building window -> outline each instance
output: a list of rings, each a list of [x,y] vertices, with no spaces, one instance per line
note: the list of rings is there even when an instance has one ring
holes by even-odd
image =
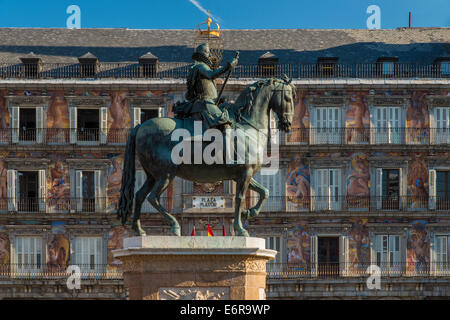
[[[450,235],[439,235],[441,236],[436,236],[435,241],[435,249],[434,251],[435,255],[434,268],[438,273],[448,272],[450,269]]]
[[[12,140],[13,143],[31,143],[29,142],[38,143],[42,143],[43,130],[44,126],[44,111],[43,107],[17,107],[13,106],[11,109],[11,118]]]
[[[267,264],[267,271],[270,272],[278,272],[282,271],[283,256],[284,256],[282,241],[282,237],[278,236],[270,236],[266,237],[266,248],[269,249],[277,251],[277,253],[274,260],[269,261]]]
[[[318,270],[319,276],[323,277],[337,275],[339,274],[339,237],[323,237],[319,236],[318,239],[317,254]]]
[[[338,144],[342,142],[343,132],[341,126],[341,108],[337,107],[317,107],[313,109],[313,118],[312,120],[313,126],[311,134],[311,144]]]
[[[450,210],[450,171],[436,171],[436,205],[438,210]]]
[[[399,274],[401,270],[401,254],[400,235],[389,235],[383,234],[375,236],[375,241],[373,250],[375,255],[374,260],[375,264],[379,266],[382,270],[382,274]]]
[[[20,171],[12,169],[7,171],[8,206],[8,210],[14,212],[14,211],[25,212],[43,212],[46,208],[46,170],[28,171]]]
[[[400,169],[383,169],[382,178],[382,209],[389,210],[394,210],[399,208],[400,189]]]
[[[75,186],[75,192],[76,200],[75,198],[76,210],[78,212],[86,212],[90,213],[95,212],[100,212],[105,206],[105,200],[104,195],[105,191],[103,185],[103,174],[101,170],[77,170],[75,173],[76,177]]]
[[[319,75],[323,77],[330,77],[335,75],[336,73],[336,67],[338,59],[339,58],[331,57],[322,57],[317,59],[317,68],[319,72]]]
[[[402,142],[401,129],[401,107],[376,107],[373,114],[374,134],[373,140],[375,144],[399,144]]]
[[[106,107],[98,108],[80,108],[70,107],[69,110],[70,125],[71,129],[70,134],[70,143],[77,143],[89,145],[107,142],[107,124],[108,110]]]
[[[133,121],[134,127],[150,119],[158,117],[163,117],[164,113],[164,109],[163,107],[153,108],[139,108],[135,107],[134,109],[133,107]]]
[[[435,107],[434,112],[435,128],[432,128],[434,136],[434,144],[446,144],[450,143],[450,107]]]
[[[341,210],[341,169],[316,169],[312,171],[314,176],[313,179],[314,187],[313,208],[314,211],[325,210]]]
[[[22,273],[36,273],[41,272],[42,252],[42,241],[40,237],[21,236],[15,238],[15,268],[16,272]]]
[[[393,76],[396,72],[396,68],[398,60],[398,58],[394,57],[381,57],[377,59],[376,65],[376,69],[379,76],[388,77]]]
[[[102,237],[80,237],[75,238],[72,244],[73,246],[73,264],[79,266],[82,273],[100,272],[103,269],[102,264]]]
[[[442,61],[440,64],[440,74],[443,75],[450,75],[450,61]]]

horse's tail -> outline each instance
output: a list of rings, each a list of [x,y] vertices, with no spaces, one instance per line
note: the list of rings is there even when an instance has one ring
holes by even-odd
[[[140,125],[139,123],[131,132],[127,142],[125,153],[124,163],[124,167],[122,173],[122,180],[119,203],[118,205],[117,218],[125,225],[128,216],[132,211],[133,201],[134,197],[135,175],[135,159],[136,135]]]

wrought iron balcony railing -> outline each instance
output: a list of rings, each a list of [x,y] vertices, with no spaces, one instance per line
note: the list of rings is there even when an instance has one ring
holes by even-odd
[[[289,196],[269,196],[260,212],[334,212],[357,211],[377,212],[408,211],[450,211],[450,199],[439,197],[411,196],[345,196]],[[63,213],[74,214],[97,213],[115,213],[117,209],[119,200],[118,196],[111,197],[83,198],[50,197],[45,199],[37,198],[0,198],[0,213],[10,212],[23,214],[44,213]],[[234,209],[234,194],[200,196],[184,194],[181,200],[176,196],[171,197],[165,196],[160,197],[160,204],[173,213],[188,209],[199,209],[203,208],[214,209]],[[141,213],[156,213],[157,211],[146,199],[141,206]],[[246,208],[254,206],[259,200],[259,196],[250,196],[245,199]]]
[[[231,78],[262,78],[278,76],[285,74],[291,78],[304,79],[351,78],[386,79],[393,78],[397,79],[420,78],[448,78],[450,75],[446,70],[442,70],[438,64],[428,65],[405,63],[396,63],[391,72],[383,72],[378,63],[357,64],[330,64],[325,66],[320,64],[297,63],[299,64],[283,64],[273,65],[268,71],[267,66],[257,65],[238,65],[233,71]],[[76,79],[80,78],[95,79],[113,79],[117,78],[134,79],[151,79],[186,78],[190,63],[174,63],[160,62],[150,72],[137,62],[124,62],[120,63],[102,62],[89,69],[87,65],[64,63],[41,63],[37,69],[31,65],[4,63],[0,64],[0,79]]]
[[[372,265],[380,268],[368,273],[368,269],[372,264],[369,262],[360,262],[356,263],[350,262],[323,263],[319,262],[313,265],[310,263],[277,263],[271,262],[267,263],[267,275],[268,279],[339,279],[353,277],[358,278],[366,278],[375,272],[379,272],[380,277],[404,277],[408,278],[415,277],[425,277],[450,278],[450,263],[447,261],[435,261],[430,264],[426,264],[414,262],[396,262],[376,263]]]
[[[290,133],[281,133],[279,143],[282,145],[293,145],[297,144],[312,145],[429,145],[450,145],[450,128],[329,128],[293,128]],[[74,144],[85,145],[99,145],[103,144],[114,145],[125,145],[127,141],[131,128],[111,129],[104,130],[98,129],[82,129],[60,128],[20,129],[8,128],[6,129],[0,129],[0,144],[22,144],[27,145],[31,144],[62,145]]]
[[[69,265],[65,266],[58,266],[46,264],[25,264],[13,263],[9,264],[0,264],[0,279],[25,279],[48,280],[66,279],[73,274],[66,271]],[[73,263],[72,265],[78,266],[80,271],[80,279],[85,280],[123,280],[122,270],[120,265],[94,264],[77,264]]]

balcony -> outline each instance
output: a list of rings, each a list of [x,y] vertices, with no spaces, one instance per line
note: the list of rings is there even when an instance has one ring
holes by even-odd
[[[331,70],[329,65],[299,63],[297,64],[277,64],[276,68],[270,69],[270,75],[276,77],[285,74],[290,78],[299,79],[340,79],[356,78],[381,79],[445,78],[449,78],[449,74],[441,71],[437,64],[425,65],[406,63],[396,63],[395,73],[386,73],[380,72],[379,63],[355,64],[347,64],[333,63]],[[0,63],[0,79],[77,79],[81,78],[98,79],[144,79],[149,77],[142,70],[142,65],[137,62],[120,63],[110,62],[99,62],[94,68],[78,63],[41,63],[38,68],[30,72],[20,64]],[[185,79],[191,63],[177,63],[159,62],[156,70],[152,71],[152,78],[161,79]],[[245,65],[237,65],[230,78],[248,78],[253,79],[262,77],[266,73],[262,73],[260,64],[249,64]]]
[[[67,272],[67,266],[55,266],[44,264],[16,264],[12,263],[10,264],[4,264],[0,265],[0,279],[7,279],[52,280],[65,280],[72,274]],[[82,280],[122,280],[123,277],[120,265],[94,264],[85,265],[81,264],[82,265],[77,265],[80,269],[80,276]]]
[[[369,262],[357,263],[319,263],[313,267],[310,263],[301,264],[295,263],[267,263],[267,279],[297,279],[301,280],[316,279],[328,279],[326,280],[358,277],[366,279],[370,274],[366,272],[371,263]],[[434,262],[432,266],[419,264],[414,262],[390,262],[388,263],[380,263],[377,265],[380,269],[380,276],[384,278],[389,277],[404,277],[409,278],[413,277],[430,278],[435,277],[450,278],[450,263],[446,262]]]

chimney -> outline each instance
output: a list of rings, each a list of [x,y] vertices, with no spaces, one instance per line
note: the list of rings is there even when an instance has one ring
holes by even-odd
[[[411,28],[411,12],[409,12],[409,28]]]

